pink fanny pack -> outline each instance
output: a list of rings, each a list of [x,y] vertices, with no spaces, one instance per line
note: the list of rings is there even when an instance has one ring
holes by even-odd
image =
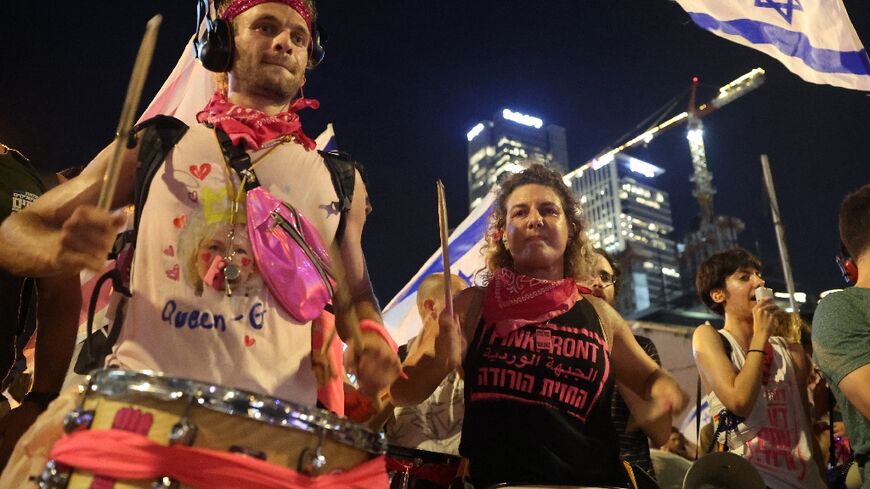
[[[330,260],[322,239],[317,230],[296,208],[274,196],[261,186],[252,168],[250,157],[244,150],[234,145],[228,135],[220,129],[215,129],[216,134],[228,164],[240,177],[245,190],[247,225],[252,250],[260,273],[269,290],[286,312],[299,322],[305,323],[319,317],[333,294],[335,284],[329,272]]]
[[[321,316],[324,307],[333,295],[334,282],[329,272],[330,259],[318,231],[297,209],[275,197],[260,186],[247,191],[246,198],[247,226],[252,248],[260,272],[272,295],[276,297],[285,310],[297,321],[306,322]]]

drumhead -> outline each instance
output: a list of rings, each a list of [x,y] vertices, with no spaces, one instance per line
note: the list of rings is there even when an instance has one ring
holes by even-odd
[[[683,486],[684,489],[765,489],[765,483],[756,469],[745,459],[730,452],[718,452],[703,456],[693,464],[686,475]]]
[[[90,373],[85,385],[85,395],[97,395],[116,400],[126,400],[138,396],[147,396],[168,402],[179,401],[191,402],[199,407],[231,416],[243,417],[276,426],[280,426],[316,434],[323,433],[337,441],[377,455],[386,453],[387,445],[384,435],[340,417],[329,411],[303,406],[284,400],[250,392],[192,380],[167,376],[147,371],[134,371],[118,369],[101,369]]]

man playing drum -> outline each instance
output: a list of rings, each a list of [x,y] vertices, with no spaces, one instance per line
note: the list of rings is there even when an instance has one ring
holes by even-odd
[[[133,370],[149,370],[281,398],[303,406],[314,407],[317,387],[310,363],[311,321],[299,320],[264,282],[272,264],[256,262],[245,221],[245,198],[241,179],[230,165],[217,130],[248,154],[260,186],[311,221],[325,244],[335,243],[339,252],[331,261],[341,261],[353,308],[363,324],[359,352],[351,362],[363,391],[371,395],[389,384],[401,371],[394,344],[384,332],[361,248],[361,235],[366,215],[366,191],[358,172],[341,239],[335,239],[340,220],[339,201],[330,174],[313,142],[304,134],[296,111],[319,104],[300,95],[310,61],[316,12],[312,0],[232,0],[217,12],[230,27],[235,48],[227,72],[225,91],[218,90],[190,128],[175,120],[142,124],[137,147],[125,150],[113,210],[133,202],[136,167],[143,159],[141,148],[151,129],[162,139],[171,129],[180,134],[155,172],[141,216],[126,319],[108,365]],[[124,217],[96,207],[106,166],[113,149],[111,145],[98,154],[79,177],[59,186],[1,226],[0,245],[17,251],[0,257],[0,266],[18,275],[39,276],[75,273],[84,268],[100,270]],[[347,341],[351,338],[348,324],[338,324],[339,335]]]

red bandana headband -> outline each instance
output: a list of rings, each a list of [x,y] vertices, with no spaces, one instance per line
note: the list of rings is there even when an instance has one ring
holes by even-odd
[[[312,16],[310,11],[302,0],[235,0],[226,10],[221,17],[225,21],[230,22],[240,14],[253,7],[260,4],[273,2],[282,3],[289,6],[299,14],[307,24],[310,33],[312,29]]]

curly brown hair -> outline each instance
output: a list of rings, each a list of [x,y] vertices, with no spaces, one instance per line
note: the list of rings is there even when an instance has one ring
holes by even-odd
[[[561,174],[557,171],[538,164],[533,164],[522,172],[511,174],[500,184],[489,221],[482,252],[485,259],[485,268],[480,274],[484,283],[488,283],[495,271],[501,268],[514,268],[513,258],[501,240],[506,224],[507,209],[506,204],[512,192],[523,185],[536,184],[551,188],[558,196],[567,221],[569,237],[564,256],[564,272],[567,277],[572,277],[578,280],[590,274],[594,264],[594,253],[585,233],[586,226],[581,217],[582,210],[578,200],[564,182]]]

